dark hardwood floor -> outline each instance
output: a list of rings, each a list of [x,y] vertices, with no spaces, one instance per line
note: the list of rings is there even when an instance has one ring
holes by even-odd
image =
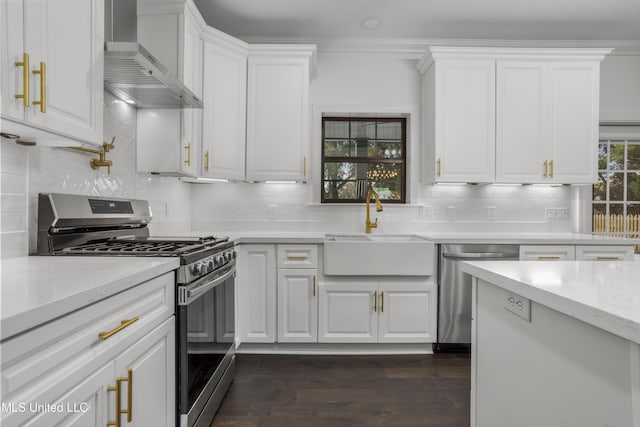
[[[287,427],[346,426],[469,426],[470,358],[469,354],[450,354],[395,356],[308,356],[286,355],[250,355],[242,354],[238,356],[237,374],[213,422],[210,427],[234,426]]]

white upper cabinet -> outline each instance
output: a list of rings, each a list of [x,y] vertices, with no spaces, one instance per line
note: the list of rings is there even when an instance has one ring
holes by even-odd
[[[98,145],[102,143],[102,123],[104,47],[104,4],[102,0],[66,0],[60,1],[11,0],[0,3],[0,21],[2,60],[1,74],[3,132],[17,133],[25,139],[38,134],[37,142],[46,144],[48,139],[54,141],[67,140]],[[50,138],[41,131],[52,132]],[[70,19],[70,9],[73,13],[72,25]]]
[[[312,45],[251,45],[249,49],[247,101],[247,163],[246,178],[250,181],[281,180],[303,181],[308,178],[307,155],[310,131],[309,126],[310,120],[309,85],[315,62],[316,47]]]
[[[424,182],[560,183],[565,184],[591,183],[596,181],[599,95],[599,66],[609,49],[441,48],[436,46],[419,65],[423,78],[423,140]]]
[[[167,1],[138,1],[137,33],[138,41],[147,49],[175,76],[198,97],[202,99],[203,89],[203,47],[202,32],[206,26],[192,0]],[[150,172],[174,176],[199,176],[200,166],[202,138],[202,111],[198,109],[145,109],[138,112],[137,170],[143,172]]]
[[[425,167],[428,182],[490,182],[494,181],[495,119],[495,66],[493,61],[484,59],[444,59],[435,61],[425,72],[423,79],[423,128],[425,147]]]
[[[202,167],[201,176],[209,178],[236,180],[244,180],[245,176],[246,107],[247,65],[248,45],[210,28],[205,31],[204,51],[203,112],[202,130],[203,134],[201,163]]]
[[[596,161],[598,130],[599,80],[599,59],[574,61],[553,61],[497,60],[497,88],[496,181],[519,183],[592,183],[596,181],[597,166]]]

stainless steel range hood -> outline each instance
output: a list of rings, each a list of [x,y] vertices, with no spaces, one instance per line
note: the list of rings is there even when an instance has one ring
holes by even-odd
[[[105,5],[105,40],[110,40],[105,43],[104,68],[104,88],[118,98],[139,108],[203,108],[202,100],[191,91],[174,76],[147,50],[136,41],[137,28],[136,0],[106,0]]]

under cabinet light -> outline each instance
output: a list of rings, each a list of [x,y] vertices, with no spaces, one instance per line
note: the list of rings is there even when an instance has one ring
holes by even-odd
[[[225,182],[229,182],[229,180],[227,179],[216,179],[212,178],[196,177],[182,177],[181,176],[180,181],[190,183],[206,183]]]

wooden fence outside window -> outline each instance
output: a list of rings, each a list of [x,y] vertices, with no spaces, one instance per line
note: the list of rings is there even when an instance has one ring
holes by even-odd
[[[596,234],[604,234],[612,236],[632,238],[640,239],[640,215],[629,215],[625,216],[621,214],[613,214],[609,215],[603,214],[593,214],[593,232]],[[640,245],[635,245],[635,252],[640,254]]]

